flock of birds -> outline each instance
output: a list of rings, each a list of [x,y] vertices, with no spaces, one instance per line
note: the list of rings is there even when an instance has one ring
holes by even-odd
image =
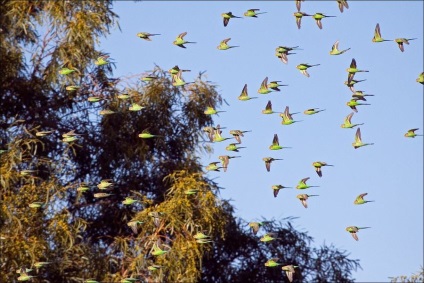
[[[354,80],[356,73],[364,73],[370,71],[358,69],[356,60],[352,59],[350,66],[346,70],[348,74],[347,79],[344,83],[352,92],[352,98],[346,104],[354,111],[345,117],[341,128],[350,129],[357,127],[355,137],[352,145],[355,149],[374,144],[362,142],[360,126],[364,123],[352,123],[353,114],[358,112],[357,106],[370,105],[359,101],[367,101],[366,97],[373,96],[362,91],[353,89],[355,84],[365,80]],[[237,141],[229,144],[225,149],[231,152],[238,152],[245,147],[240,146],[245,134],[252,131],[235,129],[229,131],[230,137],[223,137],[220,125],[202,128],[211,143],[217,143],[233,139]],[[272,110],[272,103],[270,99],[261,113],[266,115],[279,114],[282,125],[290,125],[300,121],[292,119],[294,115],[300,112],[291,113],[288,105],[283,112],[277,112]],[[322,19],[332,17],[322,13],[308,14],[301,11],[301,3],[305,0],[295,0],[297,11],[294,15],[298,29],[300,29],[302,17],[313,17],[318,27],[322,29]],[[212,162],[205,166],[207,171],[227,171],[231,159],[238,158],[242,156],[230,155],[220,155],[217,161]],[[382,38],[379,24],[377,22],[372,42],[379,43],[389,41],[395,41],[398,45],[400,50],[404,53],[404,44],[409,45],[409,42],[417,38],[397,38],[393,40],[387,40]],[[280,263],[278,258],[270,258],[264,265],[268,267],[274,267],[281,266],[291,283],[297,265],[287,264]],[[184,81],[182,74],[191,70],[180,69],[177,65],[168,70],[172,78],[172,86],[180,87],[192,83]],[[280,87],[287,86],[278,81],[269,81],[267,76],[262,82],[257,92],[261,94],[267,94],[273,91],[280,92]],[[96,186],[100,191],[94,194],[94,198],[102,198],[112,196],[106,191],[114,187],[111,179],[104,179]],[[299,47],[277,46],[275,54],[284,64],[288,64],[288,56]],[[71,144],[77,141],[81,135],[73,131],[62,134],[62,142]],[[177,36],[173,44],[185,49],[187,44],[197,43],[183,39],[188,33],[184,32]],[[318,176],[322,178],[322,168],[334,166],[322,161],[314,161],[312,165]],[[20,281],[27,281],[34,277],[28,274],[34,269],[22,268],[16,271],[21,275],[16,279]],[[321,64],[311,64],[303,63],[295,66],[305,77],[310,77],[308,69]],[[274,134],[269,150],[275,151],[290,147],[280,146],[278,135]],[[255,236],[263,225],[267,225],[267,221],[251,222],[248,225]],[[199,231],[194,237],[199,244],[211,243],[209,236]],[[249,96],[246,83],[237,99],[241,101],[247,101],[258,98]],[[336,41],[331,48],[330,55],[342,55],[351,49],[339,50],[339,41]],[[346,229],[357,242],[359,240],[357,234],[358,230],[370,228],[366,227],[348,226]],[[224,27],[228,26],[230,19],[241,18],[232,14],[232,11],[221,14]],[[302,190],[317,186],[306,184],[310,177],[300,179],[295,189]],[[353,202],[356,206],[374,201],[363,199],[368,193],[360,193]],[[230,38],[226,38],[220,42],[216,49],[223,50],[238,47],[229,45]],[[97,67],[109,64],[108,55],[101,55],[94,62]],[[260,238],[260,242],[268,242],[278,239],[276,233],[267,233]],[[297,196],[303,206],[308,208],[307,199],[316,195],[302,193]],[[158,244],[154,244],[151,254],[155,256],[160,256],[169,252],[160,248]],[[143,139],[157,138],[161,136],[150,133],[149,129],[145,129],[138,136]],[[258,9],[248,9],[243,16],[257,18],[262,12]],[[61,75],[66,76],[74,72],[80,72],[75,68],[69,68],[64,66],[58,71]],[[159,35],[146,32],[138,32],[137,37],[151,42],[151,37]],[[265,168],[269,172],[273,162],[281,159],[270,157],[264,157]],[[140,111],[146,107],[132,101],[128,107],[128,111]],[[347,0],[337,0],[340,13],[349,8]],[[311,108],[304,111],[304,115],[314,115],[326,110],[317,108]],[[414,128],[407,131],[404,136],[408,138],[414,138],[421,135],[415,133],[419,128]],[[280,190],[288,187],[281,185],[272,185],[273,197],[277,197]],[[221,112],[210,106],[204,110],[204,115],[215,115]],[[82,182],[76,191],[83,193],[90,190],[90,185]],[[125,205],[131,205],[139,201],[132,197],[126,197],[121,203]],[[137,228],[142,222],[133,220],[127,224],[137,234]],[[102,96],[90,96],[88,101],[93,103],[108,99]],[[131,101],[132,96],[123,92],[117,96],[118,99]],[[158,79],[155,75],[146,75],[140,80],[148,82]],[[37,270],[51,263],[49,262],[38,262],[33,265]],[[29,206],[33,208],[41,208],[46,204],[42,202],[33,202]],[[110,115],[117,112],[107,109],[103,109],[98,114],[103,115]],[[67,85],[66,91],[76,91],[81,87],[77,85]],[[54,131],[38,131],[35,136],[42,137],[50,134]],[[137,282],[137,278],[125,278],[120,282],[125,283]],[[159,221],[159,215],[153,211],[150,215],[155,222]],[[424,72],[415,80],[419,83],[424,84]],[[31,174],[34,170],[23,170],[20,175],[25,176]],[[153,265],[147,268],[152,271],[157,270],[161,266]],[[197,190],[190,189],[186,190],[187,195],[195,194]],[[99,283],[93,279],[87,279],[84,283]]]

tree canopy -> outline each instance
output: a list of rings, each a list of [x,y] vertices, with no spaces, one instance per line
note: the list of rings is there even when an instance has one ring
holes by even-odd
[[[280,267],[268,268],[263,265],[269,258],[278,258],[279,262],[297,266],[293,281],[352,282],[352,271],[360,267],[358,260],[349,259],[348,254],[331,245],[312,247],[313,239],[306,232],[296,231],[291,223],[294,219],[271,220],[262,226],[256,236],[244,220],[235,217],[233,205],[219,197],[220,186],[203,173],[199,156],[212,150],[204,138],[201,128],[213,125],[212,117],[203,113],[206,107],[220,107],[222,100],[215,84],[206,80],[202,72],[191,85],[175,86],[169,73],[158,66],[149,74],[153,79],[148,81],[140,80],[141,76],[113,78],[113,57],[99,50],[99,38],[109,35],[111,27],[117,25],[118,15],[112,12],[112,1],[1,1],[0,16],[0,96],[0,134],[1,140],[0,171],[1,193],[0,206],[1,282],[8,282],[27,279],[37,282],[115,282],[234,282],[273,282],[287,279]],[[267,233],[274,233],[276,240],[267,243],[258,240]],[[148,132],[156,136],[142,139],[139,134]]]

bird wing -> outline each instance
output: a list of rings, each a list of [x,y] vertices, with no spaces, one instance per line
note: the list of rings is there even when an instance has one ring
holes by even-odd
[[[272,144],[275,145],[279,145],[279,141],[278,136],[277,134],[274,134],[274,136]]]

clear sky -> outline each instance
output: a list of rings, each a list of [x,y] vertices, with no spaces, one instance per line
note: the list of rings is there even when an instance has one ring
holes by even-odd
[[[353,274],[357,282],[376,282],[389,281],[388,277],[416,272],[423,264],[423,137],[406,139],[403,134],[410,128],[421,128],[416,132],[423,135],[423,86],[415,81],[423,69],[423,1],[349,1],[350,8],[341,13],[336,1],[304,1],[302,5],[301,11],[312,14],[319,12],[337,17],[322,19],[323,29],[319,29],[312,17],[303,17],[301,30],[297,28],[293,14],[296,10],[295,1],[217,1],[201,2],[189,1],[115,2],[114,10],[120,17],[121,32],[116,28],[109,37],[101,42],[101,50],[110,54],[116,63],[115,76],[132,75],[152,70],[156,64],[166,71],[175,65],[193,71],[182,74],[185,81],[193,81],[200,71],[206,71],[207,78],[217,84],[220,93],[229,105],[223,104],[220,110],[227,111],[214,118],[215,123],[226,127],[222,135],[228,138],[230,129],[251,130],[242,140],[243,148],[238,154],[241,158],[231,160],[227,172],[212,172],[206,173],[222,186],[221,197],[232,200],[237,215],[248,221],[263,219],[278,219],[290,216],[298,217],[293,224],[297,229],[308,232],[314,239],[316,246],[326,243],[349,252],[351,258],[359,259],[363,269]],[[344,84],[352,57],[356,59],[358,67],[370,72],[356,74],[355,79],[367,79],[355,88],[376,96],[368,98],[369,106],[361,106],[351,120],[355,123],[365,123],[361,128],[363,141],[376,143],[356,150],[352,146],[356,129],[342,129],[340,125],[351,110],[345,103],[350,100],[352,93]],[[283,111],[286,105],[290,107],[290,112],[302,112],[293,118],[303,121],[284,127],[278,114],[268,115],[261,114],[268,100],[272,101],[274,111]],[[382,37],[391,40],[398,37],[415,38],[402,53],[395,42],[375,43],[371,41],[376,23],[380,24]],[[280,91],[264,95],[256,93],[262,81],[267,75],[270,81],[279,80],[288,85]],[[238,17],[253,7],[267,13],[254,18],[231,19],[227,27],[223,26],[221,13],[230,11]],[[284,189],[274,199],[271,187],[274,183],[294,188],[300,179],[310,177],[309,184],[321,187],[306,190]],[[301,47],[289,59],[288,65],[283,63],[273,54],[278,45]],[[214,154],[202,156],[204,165],[218,160],[218,156],[229,153],[225,149],[227,142],[213,144]],[[176,36],[187,31],[186,40],[198,42],[183,49],[172,44]],[[358,232],[359,242],[355,241],[344,228],[351,225],[373,227]],[[319,179],[312,166],[312,161],[324,161],[335,166],[323,168],[323,177]],[[356,196],[366,191],[373,202],[356,207],[353,203]],[[281,146],[293,147],[275,152],[268,149],[274,134],[278,134]],[[310,77],[303,76],[296,68],[299,63],[322,64],[308,70]],[[295,196],[300,193],[320,195],[308,200],[309,206],[306,210]],[[330,56],[329,51],[336,40],[340,41],[339,48],[350,50],[340,56]],[[237,99],[245,83],[249,94],[259,99],[242,102]],[[285,159],[272,163],[271,172],[266,171],[262,158],[267,156]],[[241,46],[224,51],[216,48],[220,41],[229,37],[231,45]],[[141,31],[160,34],[149,42],[138,38],[136,34]],[[310,116],[304,115],[303,111],[309,108],[320,108],[326,111]]]

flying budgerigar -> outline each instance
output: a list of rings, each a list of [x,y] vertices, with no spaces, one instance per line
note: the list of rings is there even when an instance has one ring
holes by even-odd
[[[233,139],[231,138],[225,138],[221,136],[222,132],[219,126],[219,124],[214,131],[214,132],[212,140],[214,142],[221,142],[229,139]]]
[[[238,149],[247,148],[245,147],[240,147],[236,145],[238,144],[234,143],[232,143],[228,145],[225,149],[228,151],[233,151],[237,152],[240,150]]]
[[[356,233],[360,230],[363,229],[372,228],[370,227],[362,227],[352,226],[348,226],[347,228],[346,226],[346,231],[348,231],[357,242],[359,239]]]
[[[319,177],[322,177],[322,173],[321,168],[324,166],[335,166],[333,165],[328,164],[325,162],[320,161],[316,161],[312,163],[312,164],[315,169],[315,170]]]
[[[79,70],[76,70],[78,69],[72,68],[73,69],[66,67],[64,67],[59,70],[59,74],[63,75],[67,75],[72,73]]]
[[[204,127],[202,130],[208,134],[208,139],[209,137],[210,142],[213,142],[214,135],[217,131],[220,134],[223,132],[220,130],[226,128],[221,128],[219,124],[215,127],[211,126]]]
[[[27,271],[28,272],[30,272],[25,269],[26,268],[21,268],[19,271],[20,276],[16,279],[19,281],[28,281],[35,277],[37,276],[28,275]]]
[[[347,0],[337,0],[338,6],[339,9],[342,14],[344,10],[344,8],[348,9],[349,7]]]
[[[418,77],[417,76],[416,82],[423,84],[424,84],[424,72],[421,72]]]
[[[242,137],[244,137],[244,133],[251,132],[251,130],[230,130],[230,132],[229,133],[236,139],[239,144],[241,144],[242,143],[241,138]]]
[[[393,40],[398,44],[398,46],[402,53],[403,51],[404,53],[404,44],[405,44],[409,45],[409,41],[411,41],[416,39],[418,38],[409,38],[411,39],[403,38],[397,38]]]
[[[244,14],[244,16],[249,17],[253,17],[257,18],[257,15],[262,14],[268,13],[266,12],[257,12],[261,10],[259,9],[248,9]]]
[[[301,9],[301,2],[304,2],[306,0],[295,0],[297,12],[298,11],[302,10]]]
[[[320,187],[318,186],[311,186],[306,184],[307,180],[311,179],[309,178],[311,177],[308,177],[301,179],[296,187],[296,189],[307,189],[313,187]]]
[[[375,201],[370,201],[364,200],[364,196],[365,196],[369,193],[363,193],[359,195],[358,195],[354,201],[355,206],[356,205],[359,205],[364,204],[369,202],[373,202]]]
[[[349,88],[353,93],[357,91],[354,89],[354,85],[357,83],[361,82],[366,81],[366,79],[362,80],[356,80],[352,79],[350,82],[346,81],[344,83],[345,85],[349,87]]]
[[[330,55],[340,55],[351,49],[352,48],[348,48],[344,50],[341,50],[341,52],[338,48],[339,42],[338,39],[332,46],[332,48],[330,52],[329,51]]]
[[[314,195],[302,194],[298,194],[296,197],[301,201],[302,205],[306,208],[308,207],[307,200],[310,197],[317,196],[319,195]]]
[[[321,20],[324,18],[331,17],[337,17],[335,16],[329,16],[322,13],[316,13],[313,15],[312,16],[315,20],[317,25],[321,30],[322,28],[322,24]]]
[[[271,188],[272,188],[274,197],[277,197],[280,190],[282,189],[289,188],[293,188],[291,187],[287,187],[280,184],[276,185],[272,185]]]
[[[391,40],[386,40],[381,37],[381,33],[379,23],[377,23],[375,29],[374,33],[374,37],[372,38],[372,42],[378,43],[380,42],[389,41],[393,41]]]
[[[367,101],[365,97],[370,96],[375,96],[372,94],[366,94],[362,91],[358,90],[359,91],[355,91],[352,95],[352,98],[358,100]]]
[[[271,258],[266,261],[264,265],[267,267],[275,267],[281,265],[282,265],[282,263],[278,263],[278,260],[280,259],[276,258]]]
[[[320,112],[325,111],[325,109],[314,108],[310,108],[306,110],[303,113],[307,115],[311,115],[316,114]]]
[[[217,162],[212,162],[207,165],[205,169],[208,171],[214,171],[219,172],[219,169],[224,168],[217,165],[221,162],[219,161]]]
[[[145,40],[150,41],[151,41],[150,37],[152,36],[161,35],[159,34],[153,34],[146,32],[139,32],[138,34],[137,32],[137,37],[138,37]]]
[[[233,158],[238,158],[242,156],[232,156],[226,155],[222,155],[218,157],[221,161],[222,167],[225,173],[227,171],[228,163],[229,165],[229,160]]]
[[[358,126],[355,136],[355,140],[352,144],[352,145],[354,148],[355,149],[365,146],[369,145],[373,145],[375,143],[363,143],[361,137],[361,131],[359,127]]]
[[[253,234],[256,235],[258,232],[260,228],[261,227],[265,225],[266,224],[271,223],[268,221],[262,221],[260,222],[249,222],[248,225],[250,228]]]
[[[350,67],[345,70],[349,73],[348,76],[348,82],[349,84],[352,80],[354,76],[357,72],[370,72],[367,70],[361,70],[357,68],[357,64],[355,59],[353,58],[351,62]]]
[[[407,131],[408,132],[404,134],[405,137],[410,138],[415,138],[417,136],[422,136],[424,135],[415,134],[415,131],[419,130],[419,128],[412,128],[414,129],[410,129]]]
[[[277,239],[281,239],[279,238],[277,238],[277,234],[276,233],[268,232],[270,233],[266,233],[264,236],[263,235],[260,239],[261,242],[265,242],[266,243]]]
[[[231,48],[240,47],[238,46],[232,46],[228,45],[228,41],[232,40],[230,39],[232,38],[227,38],[223,40],[222,40],[218,46],[217,45],[217,49],[222,50],[227,50]]]
[[[183,72],[190,72],[191,70],[180,69],[178,65],[175,65],[175,66],[168,70],[168,72],[172,75],[177,75],[180,71]]]
[[[263,94],[267,94],[271,92],[271,90],[269,90],[268,85],[268,77],[264,77],[266,78],[262,81],[260,88],[258,89],[258,93]]]
[[[352,124],[351,121],[352,117],[354,114],[354,112],[351,113],[347,116],[345,117],[344,122],[341,126],[343,128],[353,128],[360,125],[362,125],[365,123],[356,124]]]
[[[162,137],[163,136],[151,134],[149,130],[150,129],[144,129],[138,136],[141,138],[145,139],[148,138]]]
[[[207,106],[205,112],[204,110],[204,114],[209,115],[214,115],[220,113],[227,112],[225,111],[218,111],[214,108],[211,106]]]
[[[228,24],[230,19],[233,18],[241,18],[241,17],[236,16],[231,13],[233,12],[225,12],[227,13],[222,13],[221,15],[223,18],[223,23],[225,28]]]
[[[103,56],[99,56],[95,61],[94,64],[97,66],[102,66],[107,64],[110,62],[107,59],[111,56],[107,55],[101,55]]]
[[[307,77],[310,77],[309,73],[307,71],[308,68],[315,66],[319,66],[321,64],[309,65],[311,64],[302,63],[296,66],[296,67],[301,73]]]
[[[137,202],[139,202],[139,200],[134,199],[131,197],[126,197],[122,202],[122,204],[127,205],[131,205]]]
[[[292,115],[298,113],[290,113],[289,110],[289,106],[286,106],[285,111],[281,114],[280,115],[282,118],[282,122],[280,122],[284,125],[288,125],[292,124],[296,122],[302,122],[299,120],[293,120]]]
[[[285,271],[287,277],[290,283],[291,282],[293,281],[293,276],[295,272],[295,268],[298,268],[298,266],[292,265],[286,265],[282,267],[282,270]]]
[[[262,114],[267,114],[282,113],[280,112],[276,112],[272,110],[272,105],[271,101],[268,101],[268,102],[264,110],[262,110]]]
[[[309,14],[302,12],[298,11],[292,14],[295,16],[296,22],[298,29],[302,28],[301,27],[301,23],[302,17],[307,16],[313,16]]]
[[[356,107],[356,106],[365,105],[371,105],[367,103],[359,103],[357,98],[352,98],[351,100],[346,103],[346,105],[350,107],[351,109],[357,113],[358,111]]]
[[[194,83],[192,82],[186,82],[182,77],[182,70],[180,70],[177,74],[173,75],[172,76],[172,85],[177,87],[180,86],[185,86],[183,85]]]
[[[111,179],[104,179],[100,181],[100,182],[97,186],[98,189],[102,190],[106,190],[112,187],[114,184],[115,183],[111,182]]]
[[[192,43],[197,43],[195,42],[186,41],[184,38],[186,36],[187,32],[182,32],[184,33],[179,34],[173,42],[173,44],[182,48],[187,48],[183,45],[185,44]]]
[[[164,250],[157,246],[157,244],[155,243],[152,248],[152,250],[151,254],[155,256],[159,256],[164,254],[168,252],[168,250]]]
[[[278,135],[276,134],[275,133],[272,141],[272,143],[269,147],[270,150],[279,150],[285,148],[289,148],[291,147],[286,147],[280,146],[279,141]]]
[[[297,53],[290,53],[290,51],[295,50],[299,50],[298,48],[299,46],[292,47],[282,46],[278,46],[275,50],[275,54],[283,63],[287,64],[288,62],[288,55],[295,54]]]
[[[132,103],[129,107],[128,110],[131,111],[135,111],[133,112],[139,111],[147,107],[140,105],[136,103]]]
[[[284,160],[282,159],[278,159],[270,157],[264,157],[263,160],[265,163],[266,169],[269,173],[270,172],[271,164],[273,161],[280,160]]]
[[[245,101],[258,98],[259,97],[250,97],[248,94],[247,84],[245,84],[240,95],[238,96],[238,100]]]
[[[267,87],[275,91],[280,91],[279,87],[282,86],[287,86],[289,85],[279,84],[281,81],[272,81],[270,82],[269,82],[267,86],[269,86]]]

